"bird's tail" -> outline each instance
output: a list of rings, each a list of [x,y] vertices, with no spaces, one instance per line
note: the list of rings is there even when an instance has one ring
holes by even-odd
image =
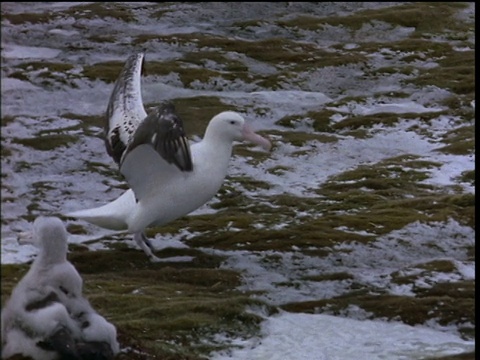
[[[126,230],[128,227],[127,220],[129,216],[134,209],[135,203],[135,198],[132,190],[128,190],[117,199],[105,205],[95,208],[75,211],[63,214],[66,216],[80,219],[106,229],[115,230]]]

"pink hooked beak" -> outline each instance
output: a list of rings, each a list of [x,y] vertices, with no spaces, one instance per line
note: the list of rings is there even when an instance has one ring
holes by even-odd
[[[259,145],[265,149],[268,152],[271,148],[271,142],[266,138],[254,132],[250,126],[246,123],[245,123],[243,127],[242,136],[243,134],[244,139],[253,143]]]

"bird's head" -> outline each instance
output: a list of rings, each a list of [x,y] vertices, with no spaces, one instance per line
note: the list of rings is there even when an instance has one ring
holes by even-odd
[[[248,141],[261,146],[268,151],[271,147],[271,142],[266,138],[254,132],[253,130],[240,114],[232,111],[225,111],[213,117],[207,129],[207,133],[209,131],[213,132],[216,136],[220,136],[231,141]]]

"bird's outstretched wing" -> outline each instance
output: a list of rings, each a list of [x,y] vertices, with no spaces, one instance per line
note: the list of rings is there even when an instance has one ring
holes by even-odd
[[[123,166],[126,158],[130,156],[141,145],[150,145],[168,164],[172,164],[182,171],[189,171],[193,169],[189,145],[182,122],[176,113],[173,104],[166,102],[158,106],[148,117],[144,108],[141,93],[141,77],[144,53],[133,54],[128,58],[116,82],[108,104],[106,116],[105,141],[108,154],[112,156],[115,161],[120,167],[123,174],[131,172]],[[142,175],[140,162],[136,163],[128,161]],[[146,164],[143,166],[151,166],[155,164]]]
[[[174,105],[168,101],[159,106],[141,122],[133,136],[132,140],[125,150],[120,163],[123,164],[124,159],[140,145],[151,145],[156,152],[166,161],[170,164],[174,164],[182,171],[190,171],[193,169],[189,143],[185,133],[182,120],[176,115]]]
[[[147,114],[144,108],[141,93],[141,77],[144,53],[137,53],[128,58],[118,78],[115,83],[114,88],[109,101],[106,114],[105,141],[107,152],[119,166],[123,154],[129,144],[132,140],[135,132],[142,121],[146,118]]]
[[[167,183],[177,176],[181,177],[180,173],[193,171],[193,166],[189,143],[186,137],[181,120],[175,113],[173,105],[169,103],[163,103],[142,121],[134,135],[132,142],[127,147],[121,160],[120,170],[134,192],[137,201],[151,195],[151,189],[157,188],[159,183]]]

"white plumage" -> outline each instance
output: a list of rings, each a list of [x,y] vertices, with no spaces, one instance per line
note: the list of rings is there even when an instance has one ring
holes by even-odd
[[[108,152],[120,166],[120,171],[125,177],[131,188],[115,200],[101,207],[67,213],[65,215],[85,220],[101,227],[116,230],[126,230],[134,234],[134,238],[137,243],[154,262],[159,260],[152,252],[152,246],[144,234],[146,227],[163,225],[195,210],[207,202],[217,193],[223,182],[227,172],[234,141],[248,140],[261,146],[268,150],[271,146],[270,141],[253,132],[241,115],[232,111],[225,111],[213,117],[208,125],[203,140],[190,146],[186,138],[182,122],[175,113],[173,105],[169,103],[162,104],[149,115],[143,118],[145,111],[142,103],[140,87],[140,77],[144,54],[135,54],[128,59],[115,85],[107,110],[106,146]]]
[[[115,327],[95,312],[86,299],[82,297],[82,291],[83,281],[73,265],[67,261],[67,233],[63,224],[58,218],[50,217],[38,217],[34,222],[32,233],[22,233],[19,237],[19,243],[31,243],[39,248],[39,253],[27,273],[19,282],[12,292],[11,296],[2,310],[1,319],[1,326],[2,358],[7,358],[15,354],[21,354],[37,360],[50,359],[56,359],[61,351],[70,351],[75,354],[75,342],[84,343],[92,340],[91,332],[103,341],[108,342],[112,353],[117,353],[119,349]],[[61,333],[66,335],[62,340],[62,349],[50,349],[46,346],[39,346]],[[83,318],[89,318],[88,327]]]

